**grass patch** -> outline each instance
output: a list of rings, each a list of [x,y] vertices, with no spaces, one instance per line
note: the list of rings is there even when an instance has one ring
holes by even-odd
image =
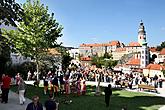
[[[119,90],[113,89],[113,94],[111,98],[110,107],[108,108],[105,107],[104,99],[104,95],[98,96],[96,96],[93,94],[95,90],[95,87],[92,88],[88,86],[87,89],[87,95],[85,96],[79,96],[79,97],[71,95],[70,96],[68,99],[72,100],[72,103],[68,104],[64,104],[63,101],[67,98],[63,95],[55,98],[60,101],[60,107],[59,105],[60,110],[122,110],[120,109],[124,106],[126,106],[128,110],[157,110],[163,105],[165,105],[165,98],[154,96],[154,95],[137,92],[131,92],[123,90]],[[43,103],[48,99],[48,95],[44,95],[43,92],[43,88],[39,87],[35,87],[28,85],[27,90],[26,97],[27,97],[31,99],[32,96],[37,95],[40,97],[40,101]],[[17,91],[17,87],[14,86],[10,89],[15,92]],[[101,90],[103,91],[103,87]]]

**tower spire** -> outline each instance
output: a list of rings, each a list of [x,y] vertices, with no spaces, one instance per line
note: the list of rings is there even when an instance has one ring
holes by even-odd
[[[141,46],[142,46],[140,50],[141,50],[141,58],[140,62],[141,68],[145,68],[147,64],[148,66],[149,62],[149,53],[147,45],[146,36],[145,28],[143,23],[141,19],[138,31],[138,41]]]

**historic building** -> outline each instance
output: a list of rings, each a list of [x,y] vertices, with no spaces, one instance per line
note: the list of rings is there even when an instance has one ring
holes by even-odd
[[[154,63],[158,63],[157,64],[161,63],[165,63],[165,48],[164,48],[160,51],[155,51],[151,50],[150,52],[152,57],[156,57],[154,61]]]
[[[88,44],[81,44],[79,47],[80,56],[82,57],[87,56],[85,57],[90,56],[96,56],[94,55],[100,56],[104,56],[105,53],[111,53],[117,49],[118,48],[123,47],[123,44],[118,41],[111,41],[107,43],[102,43]]]
[[[153,77],[156,75],[159,76],[160,74],[162,78],[164,78],[163,71],[164,69],[165,71],[165,66],[158,64],[150,64],[145,68],[143,70],[143,74],[146,76],[150,75],[148,76]]]
[[[164,48],[160,51],[160,55],[159,53],[158,58],[160,58],[165,59],[165,48]]]
[[[126,55],[127,54],[133,53],[137,53],[141,52],[141,48],[142,46],[137,42],[130,42],[129,44],[123,47],[118,48],[114,51],[112,53],[113,59],[116,60],[120,60],[122,56]]]
[[[123,55],[127,54],[126,47],[122,48],[123,47],[119,48],[118,48],[113,52],[112,53],[113,60],[120,60],[122,56],[125,56]]]
[[[141,70],[146,67],[149,63],[150,53],[149,54],[149,49],[147,45],[146,34],[145,28],[143,23],[141,20],[138,30],[138,42],[132,42],[128,44],[128,45],[123,48],[119,49],[115,49],[117,50],[113,52],[113,56],[115,60],[119,60],[119,64],[114,68],[117,70],[119,70],[120,67],[120,70],[124,73],[130,73],[134,71],[135,72],[142,72],[140,73],[144,72]]]
[[[138,34],[137,39],[138,37],[138,42],[131,42],[127,45],[125,45],[122,43],[118,41],[112,41],[108,43],[104,43],[100,44],[99,43],[91,44],[81,44],[79,48],[80,55],[83,59],[83,62],[85,58],[83,57],[90,57],[90,61],[91,60],[91,56],[97,55],[98,56],[102,56],[106,53],[112,54],[113,60],[119,60],[119,61],[123,59],[128,59],[120,63],[123,67],[127,68],[144,68],[149,64],[149,60],[150,56],[149,49],[147,45],[146,33],[144,25],[142,21],[141,20],[138,30]],[[129,70],[131,69],[127,69]],[[88,59],[89,61],[89,58]]]
[[[12,65],[20,65],[25,62],[31,62],[33,60],[29,57],[26,57],[21,55],[17,53],[12,53],[10,54],[11,58]]]
[[[140,62],[141,68],[145,68],[149,63],[149,49],[147,45],[146,34],[145,28],[142,21],[141,20],[138,32],[138,43],[142,46],[141,49],[141,60],[140,58],[141,61]]]
[[[74,60],[78,60],[79,58],[79,49],[78,48],[74,48],[69,50],[68,51],[70,55],[70,58],[71,56]]]

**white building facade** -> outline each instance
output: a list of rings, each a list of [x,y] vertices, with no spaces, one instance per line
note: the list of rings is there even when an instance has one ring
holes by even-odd
[[[32,59],[29,57],[25,57],[17,53],[11,53],[10,57],[11,56],[12,65],[20,65],[25,62],[32,62]]]
[[[77,48],[69,50],[68,51],[70,55],[70,57],[71,57],[76,60],[78,60],[79,56],[79,49]]]

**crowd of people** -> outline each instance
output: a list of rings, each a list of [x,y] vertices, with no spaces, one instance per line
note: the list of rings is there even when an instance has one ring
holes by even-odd
[[[70,94],[73,94],[77,96],[84,95],[86,94],[87,89],[86,85],[86,81],[103,82],[111,84],[118,85],[126,87],[129,87],[131,90],[133,85],[143,84],[155,86],[153,87],[158,88],[162,88],[162,84],[163,80],[161,76],[162,75],[156,75],[156,73],[154,77],[146,76],[142,75],[144,74],[136,73],[126,74],[119,72],[113,72],[112,70],[106,69],[100,69],[94,68],[96,69],[84,68],[80,68],[76,70],[70,70],[68,69],[65,73],[61,71],[58,71],[54,72],[50,71],[46,74],[44,75],[42,80],[44,88],[43,91],[44,94],[49,94],[49,98],[50,99],[45,102],[45,107],[49,109],[46,110],[52,110],[48,107],[52,106],[52,108],[58,108],[58,103],[53,100],[55,97],[61,94],[65,94],[68,98]],[[8,103],[8,95],[10,87],[10,83],[14,80],[7,75],[3,74],[1,83],[2,97],[1,103]],[[16,84],[18,88],[18,92],[19,100],[20,105],[22,105],[26,102],[24,95],[26,91],[26,85],[23,79],[19,73],[15,76],[15,84]],[[32,98],[33,102],[28,105],[26,110],[33,110],[33,109],[37,110],[41,110],[43,109],[42,104],[39,103],[39,96],[35,96]],[[29,71],[27,75],[27,80],[35,80],[34,85],[35,86],[39,86],[41,80],[38,80],[35,78],[37,74],[34,74],[34,79],[32,79],[32,75],[30,71]],[[105,90],[105,95],[106,97],[110,97],[112,94],[111,85],[109,85]],[[106,98],[105,99],[106,106],[110,106],[109,105],[110,98]],[[37,109],[33,108],[37,105],[35,104],[39,104]]]
[[[56,96],[60,94],[66,94],[67,96],[71,93],[76,94],[79,96],[82,94],[83,95],[85,95],[86,91],[86,85],[84,77],[80,74],[77,74],[71,75],[69,71],[67,71],[65,75],[61,72],[51,73],[53,72],[49,71],[48,74],[43,77],[44,93],[45,94],[53,94],[53,96]]]
[[[129,87],[131,90],[133,85],[134,86],[135,86],[139,84],[144,84],[148,85],[153,86],[156,88],[162,88],[163,84],[163,79],[161,75],[156,75],[156,73],[154,77],[146,76],[145,76],[141,73],[134,73],[126,74],[119,72],[114,72],[110,70],[106,69],[97,69],[93,70],[87,69],[79,69],[74,71],[68,70],[64,75],[64,73],[60,71],[54,72],[49,71],[43,78],[44,82],[44,93],[47,94],[48,88],[57,95],[59,91],[59,93],[63,93],[65,92],[67,94],[73,93],[77,93],[77,95],[84,94],[86,93],[86,81],[92,81],[99,82],[97,81],[103,82],[110,83],[117,86],[120,85],[120,86]]]
[[[19,73],[17,73],[17,75],[15,77],[15,81],[12,82],[12,78],[7,74],[3,74],[1,78],[0,87],[1,91],[2,89],[1,103],[7,104],[8,102],[8,96],[11,84],[13,84],[15,82],[14,86],[15,84],[17,87],[17,91],[19,100],[19,104],[21,105],[25,105],[24,104],[26,100],[24,94],[25,96],[26,86],[26,85],[23,79]],[[32,102],[27,105],[26,110],[43,110],[43,106],[40,102],[39,100],[39,96],[33,96],[32,98]],[[58,110],[58,103],[54,101],[54,97],[50,94],[49,95],[49,99],[45,101],[45,106],[46,110]]]

